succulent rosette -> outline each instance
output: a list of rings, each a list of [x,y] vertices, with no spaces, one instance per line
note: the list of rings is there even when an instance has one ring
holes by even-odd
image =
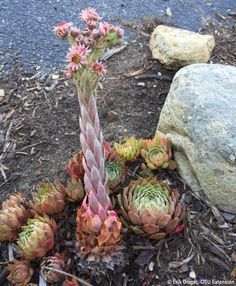
[[[28,213],[24,206],[24,198],[21,194],[17,194],[15,195],[11,195],[7,200],[2,203],[2,208],[0,211],[0,241],[7,241],[14,240],[16,237],[22,225],[26,222],[28,215]]]
[[[83,185],[80,179],[79,181],[74,178],[72,178],[67,181],[67,186],[65,190],[67,195],[67,200],[71,202],[79,202],[84,198],[85,194],[84,186]]]
[[[65,263],[62,257],[59,253],[57,253],[53,256],[46,257],[42,262],[41,265],[41,274],[46,282],[51,284],[61,282],[64,277],[61,273],[47,269],[46,267],[52,268],[56,270],[64,271],[65,269]]]
[[[112,256],[116,254],[116,250],[120,251],[119,250],[119,245],[121,238],[121,229],[122,225],[121,222],[114,211],[108,211],[106,219],[102,219],[98,215],[93,213],[89,206],[84,201],[81,207],[78,209],[77,214],[76,223],[77,221],[77,245],[80,250],[80,255],[89,257],[87,259],[92,261],[98,258],[100,252],[107,255],[102,255],[101,259],[105,259],[106,263]]]
[[[108,183],[108,187],[111,192],[114,193],[118,192],[120,189],[125,180],[125,176],[127,172],[127,169],[125,165],[124,161],[120,160],[115,160],[111,161],[107,161],[105,164],[105,168],[107,173]]]
[[[83,179],[84,173],[84,169],[82,163],[83,156],[83,152],[81,151],[77,153],[73,155],[73,156],[69,161],[67,168],[66,166],[66,171],[69,176],[78,180]]]
[[[158,181],[154,179],[142,179],[142,178],[135,181],[131,181],[128,187],[124,189],[124,192],[118,196],[118,200],[122,216],[122,222],[137,234],[147,237],[154,240],[158,240],[163,238],[169,234],[175,233],[176,228],[180,225],[184,212],[180,205],[179,198],[179,194],[176,190],[172,190],[167,184],[162,181]]]
[[[128,137],[124,139],[124,141],[120,143],[114,143],[114,147],[118,156],[125,159],[129,161],[131,161],[137,158],[140,154],[141,146],[140,142],[133,136],[129,138]]]
[[[34,218],[28,220],[26,225],[22,227],[22,231],[19,235],[17,242],[19,247],[21,256],[25,258],[26,260],[31,261],[36,260],[42,257],[50,250],[54,247],[54,238],[57,226],[54,220],[49,218],[49,217],[45,215],[43,216],[37,216]]]
[[[154,135],[156,136],[153,139],[149,140],[140,140],[141,146],[141,155],[144,159],[147,166],[149,168],[152,170],[155,170],[159,168],[165,169],[169,167],[171,158],[172,156],[171,147],[171,143],[167,137],[162,137],[158,135]]]
[[[45,213],[51,215],[59,213],[63,211],[65,206],[65,190],[64,186],[57,181],[56,180],[54,184],[50,182],[43,182],[39,185],[37,187],[37,191],[33,193],[32,192],[33,202],[32,201],[31,204],[36,211],[40,214],[41,214]]]
[[[9,274],[7,278],[8,281],[12,284],[18,286],[27,286],[31,279],[33,274],[33,270],[30,265],[28,261],[23,261],[14,260],[13,263],[9,264],[8,267]]]
[[[105,153],[105,161],[111,161],[117,158],[117,155],[114,147],[111,146],[109,142],[105,141],[104,140],[103,145]]]

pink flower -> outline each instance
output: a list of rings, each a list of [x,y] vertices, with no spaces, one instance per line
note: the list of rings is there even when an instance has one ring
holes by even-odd
[[[56,35],[61,38],[66,38],[68,36],[69,32],[69,26],[70,28],[73,24],[70,22],[66,22],[64,21],[59,23],[58,22],[57,26],[54,27],[53,30]]]
[[[101,22],[99,25],[99,31],[102,36],[107,36],[112,28],[113,28],[113,25],[110,24],[106,22]]]
[[[96,9],[92,8],[88,8],[83,10],[82,11],[80,15],[80,18],[86,23],[94,22],[94,21],[96,22],[102,19],[101,18],[98,14],[97,15]]]
[[[124,35],[124,30],[118,26],[113,26],[113,30],[115,31],[119,38],[120,36],[122,38]]]
[[[70,68],[75,71],[76,70],[77,70],[81,67],[87,64],[87,62],[86,58],[90,51],[83,45],[79,45],[77,46],[72,46],[69,50],[68,54],[67,55],[67,59],[70,65]]]
[[[96,73],[100,75],[105,75],[107,71],[103,64],[100,62],[98,61],[92,65],[92,70]]]
[[[116,33],[118,37],[123,37],[124,35],[124,30],[121,28],[105,22],[101,22],[103,23],[100,23],[99,27],[99,31],[102,36],[106,36],[112,31]]]
[[[77,72],[73,70],[70,65],[68,65],[65,73],[67,78],[68,79],[72,79],[74,75],[75,72]]]

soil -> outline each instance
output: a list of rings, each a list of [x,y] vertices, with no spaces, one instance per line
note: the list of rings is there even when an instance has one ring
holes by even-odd
[[[50,74],[40,71],[35,74],[25,74],[16,58],[13,71],[6,77],[0,79],[0,88],[5,90],[5,96],[0,98],[0,156],[1,160],[0,187],[0,198],[2,202],[11,192],[21,192],[28,196],[35,185],[44,180],[52,180],[58,176],[63,181],[66,176],[64,170],[69,158],[80,148],[79,137],[79,107],[73,85],[65,79],[62,71],[56,70]],[[182,279],[189,279],[189,273],[196,273],[197,277],[209,279],[233,280],[229,276],[233,266],[231,255],[236,251],[235,238],[226,235],[227,230],[219,227],[221,216],[212,213],[213,207],[181,181],[176,172],[170,172],[163,175],[184,194],[183,199],[186,204],[188,212],[186,222],[187,226],[183,233],[165,241],[153,246],[148,241],[127,234],[127,257],[128,265],[121,275],[116,273],[110,273],[101,285],[174,285],[174,280]],[[144,25],[126,24],[133,27],[137,37],[124,50],[108,59],[106,63],[108,71],[106,78],[102,81],[98,91],[98,105],[101,123],[105,139],[110,142],[116,141],[126,136],[134,135],[139,138],[148,138],[154,136],[160,113],[170,86],[174,73],[163,68],[152,56],[148,47],[149,34],[156,23],[152,21],[146,21]],[[211,63],[222,63],[236,66],[236,29],[216,27],[209,23],[201,32],[206,33],[214,33],[216,40],[216,46],[211,58]],[[0,261],[7,260],[6,243],[0,243]],[[194,257],[177,267],[171,267],[171,263],[191,257],[194,252]],[[212,232],[220,239],[215,242]],[[230,223],[231,229],[235,230],[235,224]],[[150,74],[160,79],[149,78]],[[98,285],[96,281],[89,281],[94,285]],[[138,80],[138,76],[144,77]],[[204,240],[204,234],[208,239]]]

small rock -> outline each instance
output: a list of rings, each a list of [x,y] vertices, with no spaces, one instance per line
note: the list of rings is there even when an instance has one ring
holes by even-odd
[[[231,256],[233,262],[236,262],[236,252],[234,251]]]
[[[171,7],[167,7],[166,11],[166,15],[169,17],[170,17],[174,16],[172,14],[172,12],[170,8]]]
[[[4,89],[0,89],[0,97],[4,97],[5,95],[5,90]]]
[[[179,273],[184,273],[188,271],[189,269],[188,265],[187,264],[183,264],[179,269]]]
[[[198,200],[194,200],[193,204],[191,208],[191,212],[196,213],[200,213],[202,211],[203,207],[200,201]]]
[[[154,269],[154,264],[155,266],[154,262],[150,262],[149,267],[149,271],[151,271],[151,273]]]
[[[193,279],[196,279],[196,274],[193,270],[189,273],[189,277]]]
[[[138,81],[137,86],[140,86],[145,87],[146,86],[145,82],[139,82]]]
[[[111,122],[109,123],[113,122],[118,119],[118,113],[117,113],[113,111],[109,111],[107,115],[107,118],[108,122]]]
[[[225,220],[229,222],[233,221],[235,219],[235,215],[230,213],[224,212],[222,212],[222,214]]]
[[[171,69],[177,69],[181,67],[196,63],[205,63],[209,61],[211,53],[215,45],[215,41],[213,35],[203,35],[190,31],[162,25],[156,27],[151,36],[149,46],[152,52],[153,57],[161,62],[166,68]]]
[[[193,198],[192,195],[188,194],[187,196],[186,194],[185,201],[188,205],[189,204],[191,203]]]
[[[53,80],[58,80],[59,79],[59,75],[57,74],[53,74],[52,77]]]

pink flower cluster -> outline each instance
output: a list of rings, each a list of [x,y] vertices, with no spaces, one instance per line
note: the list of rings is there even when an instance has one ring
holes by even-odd
[[[68,62],[66,73],[67,78],[71,79],[77,71],[79,71],[85,68],[89,67],[92,72],[99,75],[103,75],[107,72],[104,66],[98,59],[98,58],[107,47],[109,48],[113,46],[118,43],[124,34],[124,30],[119,27],[113,25],[105,22],[99,22],[102,18],[99,16],[94,8],[87,8],[80,13],[80,19],[87,25],[82,31],[76,27],[70,22],[61,22],[56,26],[54,28],[54,33],[59,37],[63,39],[67,39],[71,42],[71,47],[68,52],[66,57]]]
[[[59,37],[63,39],[63,38],[67,38],[67,37],[69,34],[69,29],[73,24],[72,22],[68,22],[62,21],[63,22],[59,22],[53,29],[54,33]]]

